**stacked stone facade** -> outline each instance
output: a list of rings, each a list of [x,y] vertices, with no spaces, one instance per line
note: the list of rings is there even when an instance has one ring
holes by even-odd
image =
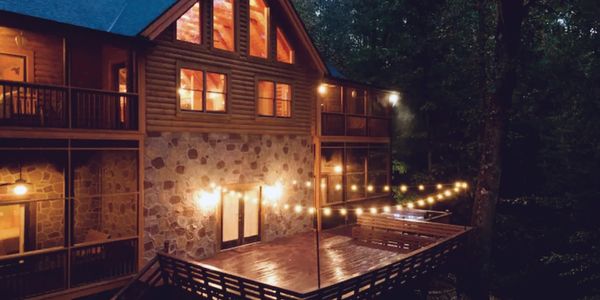
[[[305,182],[313,180],[313,158],[310,136],[282,135],[261,135],[213,134],[182,132],[153,132],[148,134],[145,146],[145,193],[144,214],[145,220],[144,241],[145,259],[151,259],[157,250],[162,250],[166,241],[169,245],[171,253],[193,259],[200,259],[212,255],[217,251],[219,226],[217,213],[218,209],[203,207],[195,196],[199,191],[208,190],[212,182],[223,187],[238,184],[249,184],[259,186],[270,185],[280,182],[284,187],[283,195],[276,206],[263,206],[261,213],[263,217],[261,240],[266,241],[292,234],[310,230],[312,218],[307,214],[295,214],[291,208],[285,209],[285,203],[292,207],[298,204],[305,207],[313,205],[313,188],[305,186]]]

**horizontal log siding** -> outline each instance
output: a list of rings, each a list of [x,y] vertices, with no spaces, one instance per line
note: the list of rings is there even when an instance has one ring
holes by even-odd
[[[0,26],[0,53],[13,53],[14,49],[28,51],[33,55],[33,72],[32,81],[36,83],[59,85],[64,84],[63,65],[63,50],[62,39],[59,37],[36,33],[29,31]],[[22,35],[23,46],[19,48],[15,42],[15,37]]]
[[[247,57],[247,17],[244,12],[248,6],[243,4],[239,12],[240,25],[239,30],[238,53],[231,55],[227,53],[214,53],[198,46],[173,41],[174,27],[170,27],[155,40],[155,45],[150,48],[147,53],[146,75],[147,131],[180,131],[213,132],[265,133],[274,134],[311,134],[316,97],[316,88],[320,80],[318,72],[306,67],[311,63],[299,55],[297,65],[289,66]],[[231,86],[228,98],[228,114],[195,113],[177,114],[176,75],[178,61],[231,71],[229,81]],[[273,118],[257,117],[256,112],[255,85],[257,77],[275,78],[293,84],[292,118]],[[205,44],[210,42],[210,38],[204,38]],[[205,21],[205,28],[211,23]],[[210,34],[207,29],[204,33]]]

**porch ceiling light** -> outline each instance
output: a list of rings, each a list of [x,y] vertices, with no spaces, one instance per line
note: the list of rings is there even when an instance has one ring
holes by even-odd
[[[391,105],[394,106],[398,103],[399,99],[400,98],[398,93],[394,92],[389,95],[388,100]]]
[[[321,95],[325,95],[327,92],[327,85],[325,84],[320,84],[318,88],[318,93]]]

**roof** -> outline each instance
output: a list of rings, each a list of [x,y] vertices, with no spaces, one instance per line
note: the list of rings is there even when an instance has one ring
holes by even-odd
[[[75,1],[71,0],[0,0],[0,10],[23,15],[31,16],[57,22],[130,37],[137,36],[140,32],[172,6],[178,0],[79,0]]]

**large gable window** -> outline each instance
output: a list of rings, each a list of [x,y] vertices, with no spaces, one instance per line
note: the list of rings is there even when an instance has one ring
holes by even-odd
[[[250,55],[256,57],[267,58],[268,48],[269,17],[269,9],[263,0],[250,0]]]
[[[288,84],[262,80],[258,82],[258,114],[261,116],[284,117],[291,117],[291,111],[292,91],[291,86]]]
[[[235,0],[213,0],[213,46],[218,49],[229,51],[234,51],[235,47],[235,29],[234,14]]]
[[[280,28],[277,28],[276,32],[277,34],[277,61],[292,64],[294,63],[294,51],[286,36]]]
[[[177,20],[176,25],[176,36],[177,40],[198,44],[202,43],[201,42],[201,24],[200,7],[200,3],[196,2],[188,11]]]
[[[212,112],[226,112],[227,88],[227,75],[222,73],[210,72],[185,68],[181,68],[179,76],[179,109],[183,111]]]

